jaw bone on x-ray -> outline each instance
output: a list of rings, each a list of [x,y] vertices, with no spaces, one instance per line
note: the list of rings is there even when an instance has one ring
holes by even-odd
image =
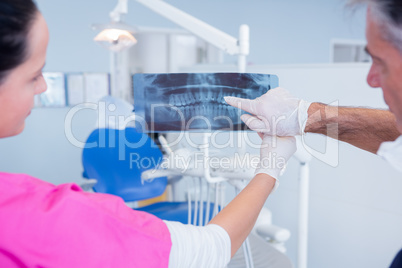
[[[215,130],[224,130],[228,131],[239,130],[245,130],[246,127],[239,117],[245,112],[230,106],[224,101],[223,96],[232,96],[251,99],[259,97],[270,89],[278,86],[278,79],[276,75],[244,73],[177,73],[175,74],[135,74],[133,79],[134,87],[134,99],[137,128],[138,131],[151,132],[185,131],[208,132]]]

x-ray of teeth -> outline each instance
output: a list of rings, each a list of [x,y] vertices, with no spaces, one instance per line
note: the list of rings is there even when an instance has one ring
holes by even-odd
[[[252,99],[259,97],[270,89],[278,86],[278,79],[276,75],[247,73],[186,73],[164,74],[137,74],[133,75],[134,97],[134,105],[138,131],[149,132],[187,131],[208,132],[215,130],[224,130],[229,131],[247,129],[240,117],[244,112],[227,104],[223,97],[230,96]]]

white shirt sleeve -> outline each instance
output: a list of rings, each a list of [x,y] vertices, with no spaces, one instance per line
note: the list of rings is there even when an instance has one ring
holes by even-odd
[[[382,143],[379,148],[376,154],[380,156],[384,159],[392,166],[397,170],[402,173],[402,168],[401,164],[402,158],[402,136],[399,136],[395,141],[385,142]]]
[[[164,221],[168,228],[171,236],[172,246],[169,259],[169,267],[175,268],[202,267],[208,267],[221,268],[226,267],[230,260],[231,256],[231,242],[228,233],[221,227],[214,224],[210,224],[206,226],[201,226],[185,225],[179,222],[168,221]]]

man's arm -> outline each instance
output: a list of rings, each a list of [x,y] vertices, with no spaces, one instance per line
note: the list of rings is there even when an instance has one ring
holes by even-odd
[[[224,97],[228,104],[250,113],[242,115],[241,119],[247,124],[250,129],[270,135],[285,136],[293,136],[300,135],[306,132],[317,133],[325,135],[343,141],[370,152],[376,153],[381,143],[385,141],[394,141],[400,134],[396,127],[396,121],[394,116],[390,111],[383,110],[360,108],[352,108],[331,106],[320,103],[311,103],[293,96],[285,89],[279,87],[270,90],[263,95],[253,100],[231,97]],[[306,127],[303,126],[307,120]]]
[[[390,111],[373,109],[361,108],[337,107],[319,103],[312,103],[308,110],[308,120],[305,128],[305,132],[322,134],[348,143],[369,152],[376,153],[381,143],[385,141],[392,141],[402,134],[397,130],[395,117]]]

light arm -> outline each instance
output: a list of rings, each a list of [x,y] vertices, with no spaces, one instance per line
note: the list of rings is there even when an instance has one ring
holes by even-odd
[[[211,44],[231,55],[240,54],[248,54],[248,30],[244,33],[244,37],[240,38],[240,42],[246,40],[247,44],[245,44],[241,47],[237,39],[190,15],[160,0],[135,0],[138,2],[164,17],[194,34]]]
[[[122,13],[123,14],[127,14],[128,10],[128,5],[127,1],[129,0],[119,0],[117,5],[116,6],[113,11],[110,12],[110,17],[113,22],[120,22]]]

